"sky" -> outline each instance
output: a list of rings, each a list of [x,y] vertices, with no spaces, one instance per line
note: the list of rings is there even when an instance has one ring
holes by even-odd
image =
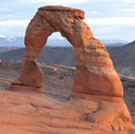
[[[127,41],[131,41],[135,40],[135,0],[0,0],[0,37],[9,37],[24,36],[28,24],[33,17],[39,7],[43,6],[52,5],[61,5],[81,9],[85,11],[85,20],[84,20],[89,26],[94,34],[95,37],[99,39],[105,39],[103,40],[110,39],[118,39]],[[55,38],[60,38],[60,34],[53,34],[52,38],[57,39]]]

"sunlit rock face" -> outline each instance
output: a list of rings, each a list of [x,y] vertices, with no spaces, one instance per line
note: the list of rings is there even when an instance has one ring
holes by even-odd
[[[26,31],[25,40],[26,50],[25,55],[25,59],[22,66],[20,80],[24,86],[43,87],[43,76],[42,72],[37,65],[35,60],[40,53],[42,49],[45,45],[48,38],[53,32],[60,32],[62,36],[66,38],[73,46],[75,51],[75,57],[77,61],[76,73],[74,81],[73,89],[73,93],[82,93],[98,95],[110,96],[114,96],[119,97],[123,96],[123,88],[120,80],[114,68],[110,57],[101,41],[93,37],[93,35],[90,29],[87,24],[83,21],[84,17],[84,12],[81,10],[64,7],[58,6],[51,6],[47,7],[41,7],[36,14],[30,23]]]
[[[37,116],[38,114],[37,121],[42,118],[43,122],[38,122],[39,126],[43,124],[44,128],[42,133],[58,133],[62,134],[71,133],[84,134],[88,133],[92,134],[94,133],[101,134],[101,130],[105,134],[109,133],[109,134],[117,132],[117,134],[134,134],[134,127],[132,123],[130,115],[124,101],[121,97],[123,96],[123,87],[119,77],[114,68],[111,59],[102,42],[94,37],[88,25],[83,21],[84,17],[84,11],[78,9],[74,9],[66,7],[58,6],[48,6],[39,8],[36,14],[28,26],[25,37],[25,47],[26,45],[25,58],[22,64],[20,77],[17,81],[13,82],[9,88],[9,90],[42,92],[42,89],[44,80],[44,76],[42,71],[38,65],[36,59],[42,50],[45,45],[48,38],[53,32],[60,32],[63,37],[64,37],[73,45],[75,53],[75,58],[77,61],[76,72],[73,85],[73,94],[72,92],[73,101],[66,105],[61,104],[57,107],[55,107],[54,103],[43,101],[44,105],[42,108],[39,103],[36,107],[34,103],[31,105],[29,110],[31,111],[31,108],[39,107],[39,111],[33,115],[32,119],[34,119],[36,114]],[[64,128],[73,128],[69,131]],[[53,116],[53,124],[50,123]],[[36,131],[33,127],[31,131]],[[36,120],[31,121],[34,122],[36,123]],[[51,104],[50,108],[47,107]],[[92,130],[96,129],[97,132]],[[48,116],[54,113],[54,115]]]

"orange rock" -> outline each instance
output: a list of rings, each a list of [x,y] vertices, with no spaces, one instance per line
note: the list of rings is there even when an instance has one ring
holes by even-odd
[[[52,72],[52,73],[56,73],[57,72],[57,68],[54,68]]]
[[[43,93],[42,88],[44,84],[44,75],[42,71],[38,65],[35,59],[31,59],[27,58],[23,60],[21,69],[20,78],[14,82],[11,83],[11,84],[7,90],[11,90],[14,91],[18,90],[19,91],[32,91],[42,93],[42,91]]]
[[[93,100],[76,99],[65,102],[61,102],[57,100],[41,95],[32,94],[26,95],[28,94],[6,91],[0,91],[0,129],[0,133],[3,134],[59,134],[135,134],[134,127],[131,123],[131,119],[126,106],[122,98],[119,98],[119,104],[114,96],[114,98],[117,101],[111,102],[104,101],[100,98],[100,102],[93,97]],[[101,110],[100,106],[104,107],[105,109],[109,110],[110,115],[106,117],[105,112],[102,116],[102,120],[99,121],[100,116],[94,116],[90,121],[90,115],[94,115],[96,112],[100,115]]]
[[[27,126],[31,126],[31,122],[38,125],[36,130],[35,126],[31,128],[31,132],[37,131],[37,129],[42,130],[42,133],[46,133],[77,134],[82,134],[86,133],[91,134],[96,133],[101,134],[101,129],[104,134],[108,132],[113,132],[115,134],[115,130],[120,132],[116,134],[134,134],[134,130],[128,110],[124,102],[121,97],[123,96],[123,87],[120,79],[118,75],[113,66],[111,59],[102,42],[94,37],[89,27],[83,20],[84,16],[84,12],[81,10],[58,6],[49,6],[40,8],[34,17],[31,21],[26,31],[25,40],[26,49],[25,54],[25,58],[22,64],[21,70],[21,74],[19,80],[20,82],[15,83],[10,86],[8,90],[22,90],[27,91],[37,90],[37,92],[41,92],[41,89],[43,85],[43,74],[36,61],[37,56],[39,55],[47,40],[50,35],[54,32],[60,32],[62,36],[66,38],[73,46],[75,50],[75,57],[77,61],[76,73],[75,75],[73,87],[73,98],[75,98],[74,102],[67,105],[55,107],[54,103],[43,102],[43,108],[39,103],[38,106],[30,102],[30,109],[28,109],[30,117],[28,121],[27,117],[22,124]],[[46,103],[49,104],[50,109],[47,109]],[[17,124],[19,124],[20,120],[18,122],[19,116],[16,120]],[[79,104],[75,101],[79,99],[80,100]],[[39,123],[43,124],[39,129]],[[40,106],[42,110],[40,112],[39,108]],[[34,109],[31,112],[31,108]],[[30,115],[34,113],[34,116]],[[98,130],[95,133],[95,129]],[[22,121],[24,117],[23,115],[22,119]],[[45,129],[40,129],[42,127]],[[20,87],[22,84],[22,88]],[[5,121],[3,118],[3,122]],[[12,121],[10,120],[8,123]]]
[[[31,59],[26,59],[28,58],[24,59],[22,64],[21,71],[20,79],[19,79],[22,83],[22,84],[26,86],[36,87],[38,88],[39,86],[39,88],[43,86],[44,82],[43,84],[44,80],[44,76],[42,71],[38,65],[35,60]]]
[[[76,69],[76,73],[74,81],[73,89],[73,93],[77,92],[78,93],[94,94],[98,95],[111,96],[122,97],[123,95],[123,88],[120,79],[115,70],[109,55],[106,50],[102,42],[94,38],[92,33],[90,29],[86,23],[82,20],[84,17],[84,13],[82,10],[78,10],[70,8],[58,6],[47,6],[49,7],[45,7],[39,8],[39,9],[35,16],[32,20],[27,29],[25,38],[26,52],[25,54],[26,58],[31,58],[36,59],[37,57],[40,53],[46,42],[46,41],[50,35],[54,32],[60,32],[62,36],[63,36],[74,46],[75,50],[75,57],[78,63]]]

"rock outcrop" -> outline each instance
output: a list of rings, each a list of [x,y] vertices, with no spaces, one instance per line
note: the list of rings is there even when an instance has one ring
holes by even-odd
[[[3,134],[134,134],[134,126],[130,123],[130,119],[126,115],[128,112],[124,102],[120,99],[113,102],[107,101],[102,101],[97,97],[92,96],[90,100],[80,99],[74,99],[67,102],[60,102],[56,100],[43,95],[32,94],[26,95],[28,94],[6,91],[0,91],[0,105],[1,103],[0,110],[0,133]],[[113,120],[113,122],[109,122],[110,117],[107,119],[106,117],[106,122],[93,123],[89,121],[89,114],[94,114],[94,111],[101,110],[99,106],[103,106],[110,110],[111,117]],[[125,123],[122,123],[122,117],[124,121],[125,119]],[[111,112],[115,109],[115,114]],[[103,119],[106,115],[106,113],[104,113]],[[121,100],[121,104],[119,103]],[[109,96],[108,99],[109,101]]]
[[[111,60],[109,55],[106,50],[102,42],[95,38],[87,24],[83,21],[84,17],[84,12],[81,10],[58,6],[49,6],[40,8],[30,23],[26,31],[25,40],[26,50],[25,54],[25,58],[22,64],[20,77],[17,81],[12,83],[8,89],[11,90],[24,91],[28,92],[31,91],[42,92],[43,83],[44,79],[43,73],[38,65],[36,61],[37,56],[39,55],[47,40],[50,35],[54,32],[60,32],[62,36],[66,38],[73,46],[75,51],[75,57],[77,61],[76,73],[75,75],[73,87],[73,94],[74,102],[68,104],[55,107],[54,103],[49,103],[46,107],[46,101],[44,105],[45,110],[38,111],[35,115],[39,117],[39,113],[44,116],[40,118],[42,118],[47,115],[47,118],[41,119],[45,121],[43,125],[45,129],[45,133],[58,133],[57,128],[62,128],[58,131],[63,134],[70,133],[81,133],[79,134],[88,133],[94,133],[93,127],[100,130],[103,130],[105,134],[106,130],[112,132],[118,131],[123,134],[134,133],[134,127],[131,122],[131,118],[125,103],[121,97],[123,96],[123,87],[120,79],[114,68]],[[35,108],[34,114],[38,109],[34,104],[31,105]],[[81,129],[85,128],[85,131],[80,131],[76,130],[77,128]],[[71,131],[64,129],[66,128],[72,128]],[[54,131],[51,130],[50,127],[55,127]],[[52,104],[54,106],[48,108],[47,107]],[[60,113],[55,112],[59,108]],[[40,122],[38,118],[36,123]],[[50,109],[49,113],[45,112]],[[49,116],[53,114],[56,116]],[[66,109],[67,106],[70,110]]]

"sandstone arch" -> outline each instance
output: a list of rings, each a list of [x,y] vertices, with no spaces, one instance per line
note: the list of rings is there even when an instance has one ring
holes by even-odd
[[[46,43],[48,37],[54,32],[60,32],[62,36],[66,38],[73,46],[75,50],[75,57],[78,63],[76,69],[76,74],[74,79],[73,90],[73,96],[77,93],[92,94],[96,95],[109,96],[115,96],[119,97],[123,96],[123,88],[120,79],[117,74],[114,68],[110,57],[101,41],[93,37],[93,35],[90,29],[87,24],[83,21],[84,17],[84,12],[81,10],[64,7],[58,6],[49,6],[45,7],[41,7],[31,21],[26,31],[25,40],[26,51],[25,52],[25,58],[22,64],[21,73],[18,83],[13,83],[13,84],[26,86],[30,88],[31,87],[40,92],[43,85],[43,81],[44,77],[42,72],[36,62],[37,57]]]
[[[123,88],[119,77],[114,68],[111,60],[109,55],[106,50],[102,42],[95,38],[94,38],[92,33],[90,29],[87,24],[83,21],[84,17],[84,12],[81,10],[64,7],[58,6],[49,6],[40,8],[30,23],[26,31],[25,40],[26,49],[25,54],[25,58],[22,63],[20,78],[16,81],[11,84],[8,90],[31,91],[42,92],[44,77],[43,73],[36,61],[37,56],[39,55],[46,42],[48,37],[54,32],[60,32],[62,36],[66,38],[74,47],[75,51],[75,57],[77,61],[76,73],[75,75],[73,87],[73,97],[79,97],[83,98],[88,99],[91,105],[90,110],[86,110],[84,115],[78,117],[80,122],[85,118],[86,120],[98,125],[98,127],[100,123],[101,126],[109,123],[113,131],[118,130],[126,131],[130,132],[130,131],[134,132],[134,127],[131,122],[132,122],[130,115],[123,99],[122,100],[123,92]],[[86,100],[84,107],[88,104]],[[76,109],[75,105],[71,103]],[[81,106],[82,102],[80,105],[80,109],[82,108]]]

